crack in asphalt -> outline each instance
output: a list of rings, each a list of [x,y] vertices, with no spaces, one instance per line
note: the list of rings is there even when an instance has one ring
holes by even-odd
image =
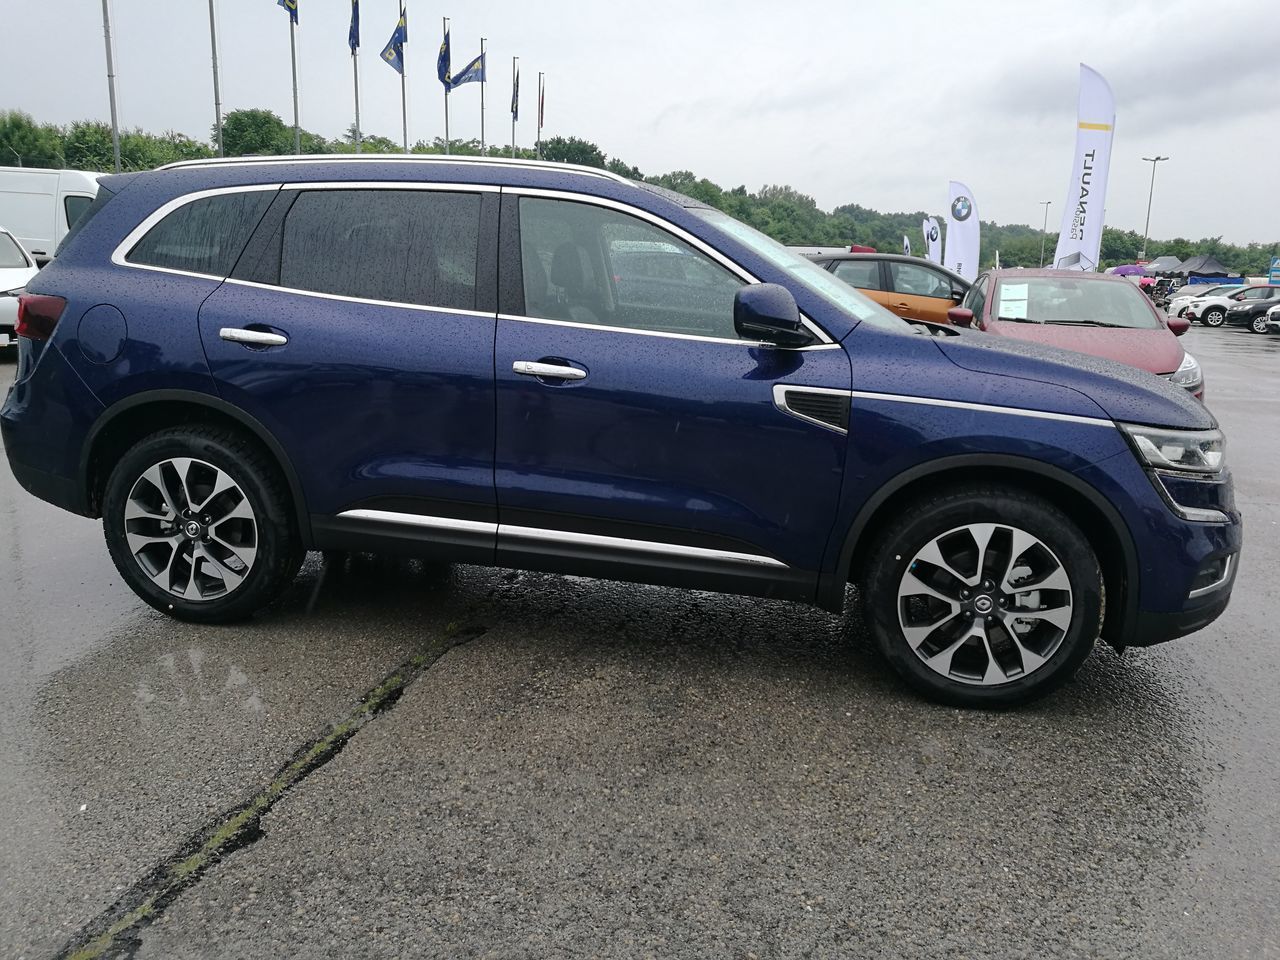
[[[311,742],[298,749],[279,769],[273,778],[245,802],[218,815],[190,835],[169,858],[157,865],[101,914],[81,928],[55,956],[60,960],[91,960],[132,957],[140,947],[142,929],[156,919],[166,907],[224,858],[262,838],[261,819],[291,790],[340,753],[351,739],[374,718],[393,707],[409,686],[451,650],[487,632],[483,624],[449,624],[439,640],[404,663],[362,696],[356,708]]]

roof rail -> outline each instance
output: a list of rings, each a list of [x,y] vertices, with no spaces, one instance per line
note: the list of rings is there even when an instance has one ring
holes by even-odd
[[[625,183],[631,182],[626,178],[605,169],[582,165],[547,161],[519,159],[500,157],[462,156],[434,154],[362,154],[321,154],[230,157],[187,160],[161,165],[158,170],[181,169],[228,165],[264,165],[286,163],[345,163],[378,162],[488,164],[496,166],[560,171],[590,175]]]

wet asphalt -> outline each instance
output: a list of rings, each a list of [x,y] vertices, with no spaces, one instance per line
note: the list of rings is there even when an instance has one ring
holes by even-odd
[[[106,955],[148,957],[1076,957],[1280,957],[1280,803],[1275,760],[1280,721],[1275,622],[1280,613],[1280,338],[1195,328],[1184,341],[1206,367],[1210,405],[1227,430],[1238,499],[1248,519],[1245,553],[1231,608],[1202,633],[1152,650],[1097,651],[1070,686],[1037,706],[1000,714],[936,707],[911,694],[872,650],[854,622],[795,605],[549,576],[358,557],[336,564],[313,554],[285,600],[248,624],[214,628],[177,624],[143,606],[116,576],[96,524],[30,498],[0,467],[0,957],[52,957],[88,943]],[[0,390],[13,378],[12,359],[2,358]],[[124,931],[92,941],[121,917]]]

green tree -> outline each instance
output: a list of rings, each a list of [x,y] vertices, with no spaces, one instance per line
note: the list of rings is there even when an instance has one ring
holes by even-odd
[[[224,153],[229,156],[264,155],[291,153],[293,145],[292,129],[286,127],[281,118],[271,111],[263,109],[243,109],[229,112],[224,118],[223,127]]]
[[[602,168],[606,167],[606,155],[594,143],[575,137],[556,136],[542,143],[542,157],[547,160]]]
[[[61,133],[56,126],[48,124],[37,125],[30,115],[19,111],[0,111],[0,165],[13,165],[56,168],[66,165],[62,155]]]

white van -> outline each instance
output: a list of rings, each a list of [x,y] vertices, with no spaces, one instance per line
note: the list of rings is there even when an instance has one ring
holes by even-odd
[[[105,174],[93,172],[16,167],[0,167],[0,221],[19,241],[41,266],[51,259],[57,246],[70,227],[97,196],[97,179]]]

